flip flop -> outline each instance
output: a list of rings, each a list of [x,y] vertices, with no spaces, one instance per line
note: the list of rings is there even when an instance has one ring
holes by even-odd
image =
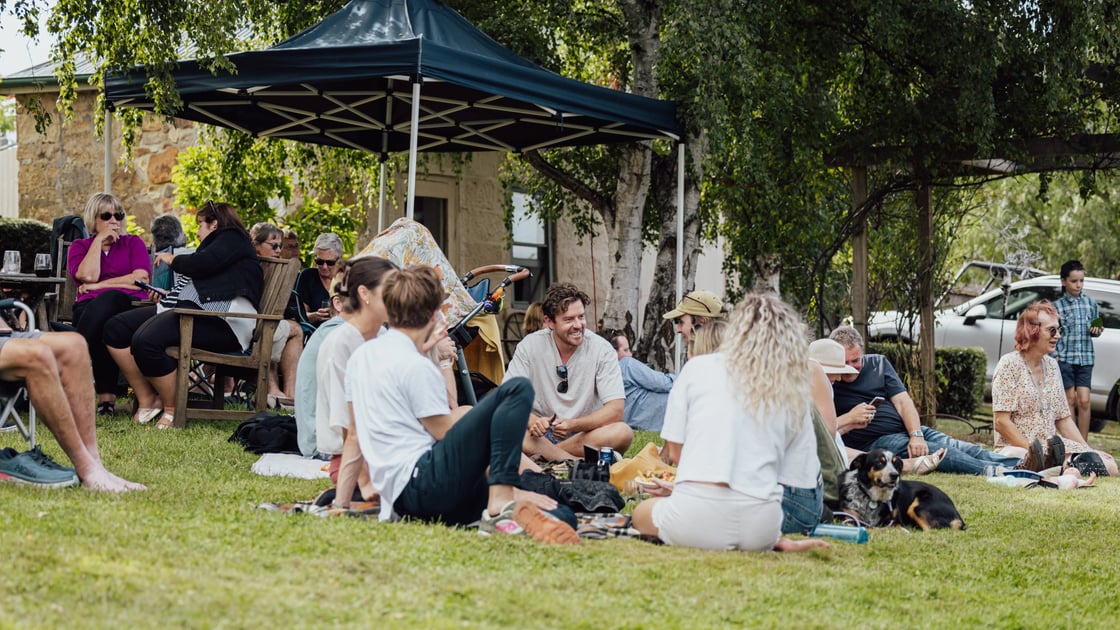
[[[170,429],[174,428],[174,418],[171,414],[167,413],[163,413],[163,414],[159,421],[157,422],[156,427],[158,429]]]
[[[139,408],[133,419],[140,424],[146,424],[157,418],[163,410],[161,406],[154,408]]]
[[[940,449],[933,453],[916,458],[913,463],[912,474],[916,476],[925,475],[930,473],[937,469],[944,457],[946,453],[945,449]]]

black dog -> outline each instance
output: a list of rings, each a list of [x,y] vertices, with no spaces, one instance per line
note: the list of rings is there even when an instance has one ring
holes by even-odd
[[[937,487],[923,482],[899,480],[903,466],[902,459],[889,450],[876,449],[855,458],[850,467],[839,479],[841,511],[851,514],[870,526],[875,527],[894,524],[919,527],[924,530],[942,528],[965,529],[966,525],[949,496]]]

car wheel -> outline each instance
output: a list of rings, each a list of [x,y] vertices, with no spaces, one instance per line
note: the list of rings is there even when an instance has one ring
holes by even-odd
[[[1089,431],[1095,433],[1099,433],[1104,429],[1107,419],[1102,417],[1091,417],[1089,427]]]

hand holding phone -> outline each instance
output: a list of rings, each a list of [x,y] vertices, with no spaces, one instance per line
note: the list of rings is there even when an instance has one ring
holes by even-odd
[[[155,293],[161,296],[166,297],[169,292],[165,289],[159,288],[147,282],[140,280],[135,280],[134,283],[137,286],[141,288]]]
[[[876,407],[886,400],[884,398],[880,396],[876,396],[868,403],[874,407]]]

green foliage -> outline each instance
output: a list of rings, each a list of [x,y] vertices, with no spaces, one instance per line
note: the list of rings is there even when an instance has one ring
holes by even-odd
[[[35,253],[46,253],[50,251],[49,244],[50,240],[51,226],[41,221],[27,219],[0,217],[0,252],[10,250],[16,250],[20,252],[21,262],[21,270],[29,273],[32,267]]]
[[[172,170],[172,182],[177,185],[176,202],[178,206],[198,208],[209,200],[229,202],[238,207],[239,217],[246,226],[274,219],[276,212],[270,205],[270,200],[279,199],[286,203],[292,196],[290,177],[284,173],[286,151],[282,142],[268,139],[255,139],[240,133],[221,130],[211,130],[203,134],[203,142],[182,152]]]
[[[969,418],[979,410],[984,400],[987,362],[985,353],[982,348],[945,347],[936,349],[937,412]],[[920,377],[917,366],[917,346],[898,343],[886,343],[870,342],[867,352],[886,356],[896,370],[908,389],[915,390]]]
[[[1114,171],[1090,172],[1079,173],[1055,173],[1047,176],[1031,175],[988,183],[978,191],[978,208],[965,221],[955,252],[960,259],[980,259],[1031,265],[1056,272],[1064,261],[1074,258],[1082,261],[1090,276],[1113,277],[1120,271],[1120,209],[1115,201],[1120,198],[1120,175]]]
[[[282,226],[292,229],[300,235],[301,251],[301,260],[306,267],[313,257],[313,246],[315,237],[322,233],[335,232],[343,242],[343,257],[353,254],[357,235],[361,227],[362,222],[355,209],[338,202],[320,202],[309,198],[299,211],[285,217],[282,222]]]
[[[16,126],[16,102],[14,97],[8,96],[0,97],[0,135],[2,135],[15,130]]]

